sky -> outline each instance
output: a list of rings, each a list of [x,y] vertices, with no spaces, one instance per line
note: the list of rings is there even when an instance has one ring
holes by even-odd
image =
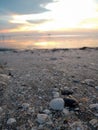
[[[0,0],[0,33],[17,33],[24,32],[22,33],[29,32],[33,32],[31,33],[38,32],[42,33],[45,32],[59,32],[57,33],[64,32],[72,32],[70,31],[76,32],[80,31],[81,32],[87,32],[91,31],[96,33],[97,31],[98,33],[98,0]]]

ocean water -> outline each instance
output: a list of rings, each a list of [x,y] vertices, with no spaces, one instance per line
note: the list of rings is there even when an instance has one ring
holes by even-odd
[[[98,47],[98,35],[53,35],[47,34],[49,35],[19,35],[21,36],[17,35],[9,35],[3,36],[5,35],[0,35],[0,48],[6,48],[23,49],[44,49],[61,48],[73,48],[90,47]]]

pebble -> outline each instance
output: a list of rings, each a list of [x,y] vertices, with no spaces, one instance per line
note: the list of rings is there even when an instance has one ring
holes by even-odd
[[[49,125],[49,126],[53,124],[53,122],[51,120],[45,123],[48,125]]]
[[[96,87],[94,88],[98,90],[98,86],[94,86]]]
[[[74,78],[73,82],[78,84],[79,83],[81,82],[79,80],[75,80]]]
[[[64,108],[63,111],[64,115],[67,116],[70,114],[68,109]]]
[[[98,113],[94,113],[95,116],[98,117]]]
[[[12,124],[16,123],[16,119],[14,118],[9,118],[7,121],[8,126],[9,125],[13,125]]]
[[[66,107],[75,108],[79,106],[77,101],[74,99],[68,98],[64,98],[64,106]]]
[[[38,130],[43,130],[43,126],[44,127],[41,123],[38,128]]]
[[[10,76],[9,76],[5,74],[0,74],[0,77],[1,81],[5,81],[10,79]]]
[[[37,122],[41,124],[46,123],[48,120],[49,119],[47,114],[38,114],[37,117]]]
[[[40,96],[37,98],[42,99],[44,98]]]
[[[89,105],[90,109],[94,110],[98,110],[98,103],[94,103],[96,104],[91,104]]]
[[[35,112],[35,109],[30,107],[28,109],[28,113],[30,113],[30,114]]]
[[[23,103],[22,106],[24,110],[28,109],[30,105],[27,103]]]
[[[93,79],[84,79],[86,80],[82,81],[83,84],[87,84],[88,86],[92,86],[93,87],[95,82],[94,81]]]
[[[0,115],[3,111],[2,107],[1,106],[0,109]]]
[[[32,127],[31,130],[37,130],[37,128],[36,127]]]
[[[51,58],[49,59],[51,60],[57,60],[57,58],[53,57]]]
[[[0,82],[0,86],[7,86],[7,84],[5,82],[1,81]]]
[[[61,94],[64,95],[72,95],[73,93],[73,91],[72,90],[64,89],[65,90],[61,90]]]
[[[71,130],[86,130],[88,129],[84,129],[84,128],[81,122],[79,121],[80,122],[76,121],[71,125],[71,129],[72,128]]]
[[[56,98],[60,97],[60,96],[59,92],[53,92],[53,97]]]
[[[89,121],[90,125],[95,128],[98,128],[98,120],[97,119],[93,119]]]
[[[47,109],[46,109],[42,112],[48,115],[52,112],[51,111]]]
[[[54,98],[56,99],[52,99],[49,104],[50,108],[54,110],[63,110],[64,108],[64,100],[61,98]]]

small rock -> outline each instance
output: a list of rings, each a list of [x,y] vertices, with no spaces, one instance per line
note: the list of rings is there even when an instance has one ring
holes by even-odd
[[[10,76],[9,76],[5,74],[0,74],[0,77],[1,81],[6,81],[10,79]]]
[[[44,98],[40,96],[38,97],[40,100]]]
[[[94,110],[98,110],[98,103],[93,104],[89,105],[90,109]]]
[[[93,104],[89,105],[90,109],[92,110],[94,115],[97,117],[98,117],[98,103]]]
[[[93,79],[84,79],[86,80],[82,81],[82,83],[92,87],[94,87],[94,83],[95,83]]]
[[[60,96],[59,92],[53,92],[53,96],[54,98],[58,98]]]
[[[37,117],[37,122],[41,124],[42,124],[48,121],[48,115],[46,114],[38,114]]]
[[[75,80],[74,78],[73,82],[76,83],[80,83],[80,81],[79,80]]]
[[[28,113],[30,114],[35,112],[35,109],[30,107],[28,109]]]
[[[36,127],[32,127],[31,130],[37,130],[37,128]]]
[[[22,106],[24,110],[28,109],[30,105],[27,103],[23,103]]]
[[[48,115],[52,112],[51,111],[47,109],[46,109],[42,112]]]
[[[51,60],[57,60],[57,58],[53,57],[51,58],[49,59]]]
[[[61,98],[56,98],[51,100],[49,105],[51,109],[56,110],[63,110],[64,108],[64,100]]]
[[[0,109],[0,115],[3,111],[2,107],[1,106]]]
[[[64,95],[72,95],[73,93],[73,91],[72,90],[64,89],[65,90],[61,90],[61,94]]]
[[[50,126],[54,124],[53,123],[51,120],[47,122],[45,123]]]
[[[44,127],[41,123],[38,128],[38,130],[43,130],[43,126]]]
[[[0,86],[7,86],[7,84],[5,82],[1,81],[0,82]]]
[[[16,119],[14,118],[9,118],[7,121],[8,126],[9,125],[13,125],[12,124],[16,123]]]
[[[68,98],[64,98],[64,106],[67,107],[74,108],[79,107],[78,102],[74,99]]]
[[[95,89],[98,90],[98,86],[95,86]]]
[[[77,121],[75,122],[71,125],[71,130],[89,130],[85,128],[84,127],[80,121],[79,122]]]
[[[83,47],[79,48],[81,50],[85,50],[89,48],[87,47]]]
[[[98,113],[94,113],[95,116],[98,117]]]
[[[93,119],[89,121],[90,125],[95,128],[98,128],[98,120],[97,119]]]
[[[68,109],[64,108],[63,111],[64,115],[67,116],[70,114]]]

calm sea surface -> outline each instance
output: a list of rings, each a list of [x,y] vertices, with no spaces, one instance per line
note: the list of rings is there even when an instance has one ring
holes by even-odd
[[[9,35],[11,36],[5,35],[7,36],[1,35],[0,36],[0,49],[1,47],[3,48],[7,48],[24,49],[43,49],[60,48],[72,48],[89,47],[98,47],[98,35],[21,35],[16,36],[18,35],[14,36]]]

